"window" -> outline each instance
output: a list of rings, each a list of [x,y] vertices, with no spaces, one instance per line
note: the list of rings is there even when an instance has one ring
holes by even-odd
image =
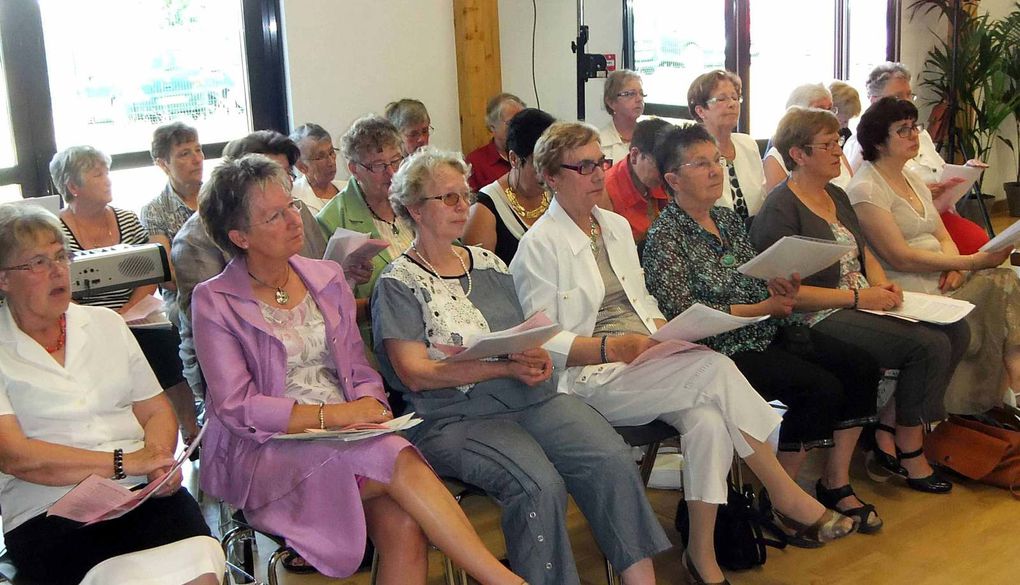
[[[20,88],[18,94],[0,103],[0,198],[11,188],[30,196],[50,193],[47,164],[56,151],[77,144],[90,144],[113,157],[114,205],[137,210],[162,189],[166,176],[152,164],[148,151],[154,127],[173,120],[182,120],[198,128],[210,171],[226,141],[245,135],[254,128],[287,129],[281,39],[278,32],[279,0],[75,0],[4,0],[0,9],[0,30],[5,31],[0,63],[18,63],[18,70],[4,72],[7,86]],[[18,155],[11,160],[5,148]],[[5,119],[11,128],[5,135]]]
[[[863,84],[868,72],[880,62],[897,59],[896,37],[890,28],[899,20],[900,0],[702,0],[698,2],[683,0],[625,0],[625,18],[628,42],[624,48],[624,63],[642,74],[648,99],[647,113],[671,117],[691,117],[686,107],[686,92],[692,80],[706,70],[722,68],[739,73],[744,83],[744,102],[739,129],[760,138],[769,138],[782,114],[790,91],[797,85],[843,79],[856,86],[864,97]]]

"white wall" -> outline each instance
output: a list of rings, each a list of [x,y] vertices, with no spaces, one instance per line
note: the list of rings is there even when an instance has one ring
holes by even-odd
[[[460,125],[452,0],[284,0],[283,5],[290,116],[292,127],[307,122],[319,123],[338,139],[355,119],[371,111],[381,114],[386,104],[400,98],[409,97],[421,100],[429,110],[436,131],[431,143],[447,148],[460,150]],[[347,176],[346,166],[341,160],[338,175]]]

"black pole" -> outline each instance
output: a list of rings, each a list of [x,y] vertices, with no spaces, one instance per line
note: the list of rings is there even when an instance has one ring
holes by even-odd
[[[576,54],[576,72],[577,94],[577,119],[581,121],[585,120],[585,85],[587,81],[587,59],[585,49],[588,39],[588,25],[579,25],[578,35],[573,47]]]

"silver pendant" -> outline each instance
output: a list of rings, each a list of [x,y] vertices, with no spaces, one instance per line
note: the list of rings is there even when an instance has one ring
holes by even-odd
[[[275,298],[276,302],[280,305],[285,305],[289,303],[289,294],[285,290],[281,288],[277,288],[275,292]]]

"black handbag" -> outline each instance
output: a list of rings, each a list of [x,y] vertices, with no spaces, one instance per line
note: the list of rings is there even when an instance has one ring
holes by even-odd
[[[786,542],[765,538],[762,529],[770,521],[755,506],[754,492],[749,483],[740,488],[727,480],[728,490],[727,504],[719,506],[715,527],[714,539],[716,559],[720,567],[729,570],[744,570],[765,564],[767,558],[766,547],[771,546],[780,549],[785,548]],[[677,531],[681,534],[685,547],[688,542],[690,530],[689,514],[686,501],[681,499],[678,505],[675,523]]]

